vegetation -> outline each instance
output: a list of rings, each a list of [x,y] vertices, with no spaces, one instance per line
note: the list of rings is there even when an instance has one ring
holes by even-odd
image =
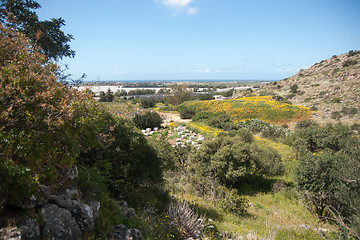
[[[135,114],[134,118],[132,119],[134,123],[138,128],[142,129],[158,127],[159,128],[162,122],[162,118],[161,117],[157,112],[153,111],[146,111],[145,113],[139,114]]]
[[[359,225],[360,203],[357,201],[360,199],[359,182],[360,172],[358,167],[360,163],[359,154],[359,142],[358,138],[354,136],[354,132],[349,127],[339,124],[334,125],[328,124],[322,127],[313,123],[303,127],[298,127],[294,134],[294,147],[299,151],[299,160],[301,164],[296,171],[296,180],[298,188],[303,192],[303,196],[314,206],[312,209],[321,220],[330,219],[340,225],[346,232],[354,237],[359,238]]]
[[[186,109],[193,109],[198,114],[223,112],[227,114],[234,123],[235,123],[249,119],[259,119],[267,122],[276,123],[283,123],[304,118],[309,118],[310,111],[306,108],[301,106],[296,106],[284,103],[273,101],[271,97],[267,96],[261,97],[245,97],[236,99],[217,101],[198,101],[186,102],[179,107],[183,112]]]
[[[175,138],[173,130],[168,127],[158,138],[146,139],[138,128],[159,127],[163,119],[156,112],[140,111],[139,107],[153,107],[154,101],[140,100],[140,105],[118,102],[116,106],[121,106],[122,110],[112,108],[115,103],[108,103],[107,107],[120,114],[112,114],[95,100],[88,92],[79,92],[71,89],[59,82],[59,69],[42,54],[43,50],[33,47],[32,41],[13,29],[1,25],[0,38],[0,144],[0,215],[2,220],[9,205],[29,200],[33,195],[41,199],[41,186],[48,186],[52,194],[68,186],[77,186],[84,198],[99,201],[101,207],[94,229],[83,237],[91,239],[108,238],[112,226],[121,223],[140,229],[145,239],[181,239],[198,236],[210,239],[244,238],[307,239],[329,239],[348,238],[359,239],[360,190],[359,127],[356,123],[350,127],[340,124],[326,124],[321,126],[311,120],[299,121],[292,133],[287,125],[276,125],[309,117],[310,112],[307,108],[276,101],[268,96],[243,98],[221,101],[188,101],[191,94],[186,85],[175,85],[166,100],[170,107],[193,119],[188,128],[206,136],[206,141],[198,148],[191,144],[173,147],[167,141],[169,136]],[[120,198],[136,209],[137,214],[130,217],[121,215],[119,203]],[[75,165],[79,168],[79,177],[75,180],[66,179],[61,172]],[[341,106],[341,114],[351,116],[358,114],[358,108]],[[133,119],[119,118],[118,115]]]
[[[74,57],[75,53],[70,47],[69,42],[73,40],[73,36],[69,34],[65,34],[60,28],[65,25],[65,21],[61,18],[53,18],[49,20],[40,21],[39,18],[34,10],[35,10],[41,7],[35,0],[2,0],[0,3],[0,22],[9,24],[14,28],[22,33],[31,40],[31,45],[39,45],[41,52],[51,59],[61,59],[64,57]]]
[[[192,92],[188,87],[186,84],[174,84],[171,86],[171,90],[170,93],[166,94],[165,101],[167,104],[174,105],[178,105],[186,101],[187,101],[191,100],[192,96]]]

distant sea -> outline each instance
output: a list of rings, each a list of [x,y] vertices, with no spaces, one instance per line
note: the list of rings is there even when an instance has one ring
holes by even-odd
[[[234,79],[228,80],[230,79],[224,80],[223,79],[213,80],[215,79],[209,80],[204,79],[200,80],[182,80],[178,79],[180,80],[98,80],[87,80],[83,82],[87,82],[127,82],[131,83],[142,82],[258,82],[256,81],[263,82],[268,82],[279,81],[277,80],[268,80],[260,79],[256,80],[252,79],[253,80],[246,80],[242,79],[240,80]]]

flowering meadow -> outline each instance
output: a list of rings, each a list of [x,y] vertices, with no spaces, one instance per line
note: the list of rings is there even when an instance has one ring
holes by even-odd
[[[182,107],[187,108],[194,109],[196,113],[205,112],[217,113],[222,111],[226,112],[234,123],[235,123],[249,119],[259,119],[266,122],[279,124],[297,120],[310,118],[310,111],[308,108],[301,106],[278,102],[273,100],[271,96],[258,96],[254,97],[246,97],[235,99],[230,99],[218,101],[214,100],[206,101],[196,101],[186,102],[182,104]]]

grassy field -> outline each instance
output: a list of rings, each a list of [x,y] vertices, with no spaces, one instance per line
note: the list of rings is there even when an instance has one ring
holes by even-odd
[[[231,99],[219,101],[212,100],[210,101],[196,101],[186,102],[181,105],[184,107],[193,109],[197,112],[210,112],[215,113],[225,111],[235,123],[249,119],[259,119],[266,122],[279,124],[297,120],[310,118],[310,111],[307,107],[293,105],[274,101],[271,96],[262,96],[258,97],[245,97],[237,99]]]

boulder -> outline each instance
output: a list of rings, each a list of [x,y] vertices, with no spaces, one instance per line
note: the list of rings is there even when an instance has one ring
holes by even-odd
[[[40,229],[38,225],[36,220],[34,219],[29,218],[23,223],[19,226],[19,227],[21,234],[21,239],[24,240],[35,240],[40,239]]]
[[[112,230],[110,239],[115,240],[139,240],[143,239],[142,236],[141,232],[137,229],[127,229],[125,225],[120,224],[115,226],[114,226]]]
[[[76,221],[72,215],[67,209],[61,208],[56,205],[52,204],[46,204],[40,211],[44,218],[44,225],[42,233],[42,238],[45,239],[62,240],[66,240],[81,239],[82,233],[79,226]]]
[[[69,191],[67,190],[65,194],[58,196],[53,194],[50,198],[50,202],[57,205],[57,206],[65,209],[69,211],[76,221],[82,231],[86,232],[91,231],[94,226],[96,218],[98,215],[100,204],[99,202],[92,202],[91,206],[80,201],[80,199],[75,200],[68,198],[77,192]]]

